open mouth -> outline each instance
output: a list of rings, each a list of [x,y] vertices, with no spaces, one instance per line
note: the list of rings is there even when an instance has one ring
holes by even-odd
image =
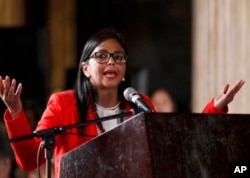
[[[117,76],[117,73],[114,71],[108,71],[104,72],[104,75],[109,78],[113,78]]]

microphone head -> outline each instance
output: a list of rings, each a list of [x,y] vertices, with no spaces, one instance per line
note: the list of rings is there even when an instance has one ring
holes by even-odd
[[[129,87],[125,89],[123,94],[126,100],[131,101],[132,101],[133,96],[136,94],[137,94],[137,92],[134,88],[130,87]]]
[[[124,93],[123,93],[126,100],[132,102],[140,109],[147,112],[151,112],[151,108],[143,101],[138,93],[134,88],[130,87],[126,88],[128,89],[125,89]]]

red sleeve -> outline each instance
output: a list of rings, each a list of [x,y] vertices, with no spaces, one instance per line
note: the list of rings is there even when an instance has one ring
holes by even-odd
[[[19,167],[20,168],[25,171],[29,171],[34,170],[37,166],[37,153],[39,146],[41,142],[41,138],[29,138],[31,139],[26,139],[22,141],[16,141],[11,143],[12,150],[13,150],[16,161]],[[61,119],[60,114],[63,110],[61,106],[63,102],[59,102],[61,101],[60,95],[56,94],[52,94],[49,99],[47,106],[42,116],[37,125],[36,130],[41,130],[46,129],[57,126],[61,123]],[[11,118],[10,114],[8,110],[5,111],[4,118],[7,132],[9,138],[18,138],[21,136],[25,136],[30,135],[33,133],[31,129],[27,118],[24,111],[23,111],[14,118]],[[39,156],[40,165],[45,163],[44,153],[44,149],[41,149]],[[66,97],[65,103],[68,103]]]
[[[39,145],[41,141],[40,138],[27,138],[29,139],[24,139],[20,141],[11,142],[11,146],[17,163],[19,167],[25,171],[30,171],[36,168],[36,156]],[[24,111],[23,111],[14,118],[12,119],[8,110],[6,110],[4,114],[4,119],[7,133],[9,138],[20,138],[20,136],[26,136],[32,134],[32,132],[29,124],[25,115]],[[40,155],[43,158],[44,156],[42,151]],[[41,163],[45,163],[45,162],[44,158],[42,162],[41,160]]]
[[[226,114],[228,111],[228,107],[223,108],[222,110],[215,108],[213,103],[214,99],[211,100],[211,101],[207,103],[205,107],[203,108],[202,113],[205,114],[211,114],[209,113],[213,114],[211,113],[218,114]]]

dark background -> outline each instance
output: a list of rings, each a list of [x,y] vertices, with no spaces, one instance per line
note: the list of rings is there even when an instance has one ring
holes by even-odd
[[[108,26],[114,26],[124,33],[128,41],[129,57],[129,66],[131,70],[133,82],[133,86],[143,93],[149,95],[154,88],[163,87],[168,89],[177,103],[177,110],[180,112],[190,112],[191,82],[191,0],[184,0],[132,1],[118,0],[94,1],[77,0],[76,25],[77,23],[77,60],[79,60],[83,45],[88,37],[101,28]],[[26,23],[25,27],[19,28],[0,28],[0,75],[4,76],[8,74],[24,84],[22,98],[32,98],[36,100],[44,107],[46,102],[47,83],[46,73],[47,67],[45,61],[47,60],[46,47],[46,32],[44,29],[47,21],[46,12],[47,5],[46,0],[35,0],[37,1],[26,0]],[[66,88],[70,88],[75,77],[75,70],[69,68],[67,80],[65,78],[67,84]],[[1,103],[1,112],[5,109],[3,103]]]

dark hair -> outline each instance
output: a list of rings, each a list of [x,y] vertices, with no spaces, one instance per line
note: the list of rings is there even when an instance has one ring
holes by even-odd
[[[122,34],[118,32],[115,28],[109,27],[110,28],[105,28],[99,31],[89,38],[85,44],[82,53],[79,63],[77,75],[75,84],[74,89],[74,91],[77,102],[78,113],[80,118],[80,122],[86,120],[86,116],[89,105],[90,107],[95,101],[95,97],[96,93],[94,88],[87,77],[83,74],[82,68],[81,66],[82,62],[83,62],[87,61],[94,50],[99,44],[108,39],[115,39],[121,46],[124,50],[127,55],[128,53],[126,45],[125,40]],[[128,72],[128,66],[127,66],[125,74],[125,81],[123,81],[119,84],[118,89],[118,96],[120,100],[124,100],[123,92],[126,88],[130,86],[131,84]]]

